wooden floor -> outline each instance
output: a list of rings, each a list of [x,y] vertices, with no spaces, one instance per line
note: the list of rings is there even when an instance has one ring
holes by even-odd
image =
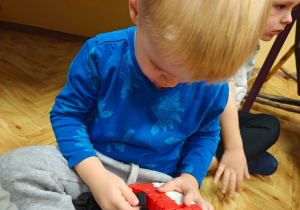
[[[53,105],[55,96],[59,93],[66,80],[69,65],[84,42],[71,42],[6,30],[0,30],[0,155],[10,150],[23,146],[56,144],[49,120],[49,112]],[[300,209],[300,115],[271,107],[254,103],[251,113],[263,112],[277,116],[281,123],[281,134],[278,142],[269,151],[278,159],[279,165],[278,171],[274,175],[264,178],[260,176],[252,175],[250,180],[244,182],[241,192],[230,198],[220,193],[220,183],[213,185],[213,172],[208,173],[204,180],[201,190],[203,197],[214,205],[215,209],[220,210],[226,209],[253,210],[259,209],[268,210]],[[265,83],[261,92],[282,95],[299,99],[296,93],[296,84],[293,80],[284,78],[278,74]],[[254,72],[252,76],[256,76],[257,72]]]

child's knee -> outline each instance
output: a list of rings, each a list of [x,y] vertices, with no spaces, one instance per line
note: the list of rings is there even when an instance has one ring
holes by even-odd
[[[276,117],[272,115],[268,115],[268,123],[269,127],[272,132],[271,132],[273,135],[275,139],[277,137],[278,139],[280,132],[280,122]]]
[[[20,173],[24,167],[25,166],[27,165],[28,158],[26,158],[26,153],[24,150],[24,148],[20,148],[8,152],[0,156],[0,175],[1,179],[6,179],[11,178],[15,175]]]
[[[269,137],[269,141],[271,145],[275,144],[277,141],[279,137],[280,133],[280,122],[275,116],[271,115],[266,115],[265,118],[265,125],[267,128],[268,135]]]
[[[274,116],[270,116],[273,124],[273,128],[279,131],[280,131],[280,121],[278,120],[279,119]]]

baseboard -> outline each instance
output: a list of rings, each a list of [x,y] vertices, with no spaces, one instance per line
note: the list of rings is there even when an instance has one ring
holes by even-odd
[[[83,41],[83,42],[90,38],[91,37],[77,35],[51,30],[37,27],[21,24],[3,21],[0,21],[0,29],[12,30],[15,31],[38,35],[42,36],[49,37],[62,40],[78,42],[76,41]]]

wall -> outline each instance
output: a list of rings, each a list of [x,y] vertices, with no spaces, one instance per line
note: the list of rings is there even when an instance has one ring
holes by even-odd
[[[111,31],[126,28],[133,25],[129,17],[128,4],[128,0],[46,0],[0,0],[0,5],[2,9],[0,11],[0,21],[5,21],[39,27],[62,32],[91,37],[102,32]],[[275,39],[274,37],[273,40],[269,42],[261,42],[261,52],[259,53],[257,58],[256,67],[261,67]],[[281,58],[294,42],[295,32],[295,26],[291,32],[280,53],[276,61],[277,62]],[[290,59],[283,65],[291,71],[296,72],[295,58],[293,54]]]
[[[85,36],[94,36],[99,33],[103,32],[116,30],[126,28],[133,25],[129,16],[128,0],[106,0],[108,1],[100,0],[0,0],[1,11],[0,12],[0,21],[4,21],[28,25],[68,33]]]
[[[276,38],[274,36],[272,40],[268,42],[260,41],[261,46],[261,50],[257,57],[256,64],[255,66],[261,68],[265,59],[267,56]],[[274,66],[282,57],[290,48],[295,42],[295,29],[296,24],[295,23],[287,38],[281,50],[274,63]],[[288,68],[290,72],[296,72],[296,67],[295,56],[294,54],[282,65],[287,68]]]
[[[261,46],[261,50],[257,57],[256,63],[255,66],[261,68],[276,38],[275,36],[271,41],[268,42],[260,41]],[[295,42],[296,25],[295,23],[287,38],[279,53],[274,63],[274,66],[282,57],[290,48]],[[294,54],[282,65],[285,67],[291,72],[296,72],[296,65],[295,54]]]

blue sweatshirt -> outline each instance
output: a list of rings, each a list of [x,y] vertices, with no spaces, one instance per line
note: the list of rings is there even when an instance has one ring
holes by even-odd
[[[61,152],[68,161],[70,168],[87,158],[96,155],[94,149],[111,158],[126,163],[134,163],[144,168],[159,171],[175,177],[184,172],[194,175],[200,186],[215,153],[220,137],[219,117],[226,105],[228,97],[228,83],[222,83],[207,85],[203,82],[187,84],[182,83],[173,88],[159,89],[143,74],[137,62],[134,47],[135,27],[123,30],[101,34],[87,41],[71,64],[67,83],[57,97],[50,115],[52,126]]]

